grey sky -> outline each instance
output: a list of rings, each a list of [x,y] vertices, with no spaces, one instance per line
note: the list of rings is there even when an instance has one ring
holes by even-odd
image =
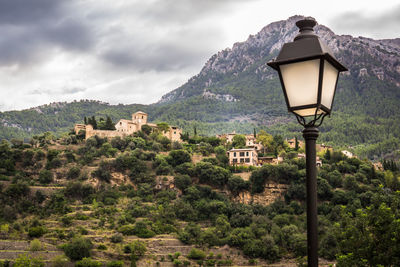
[[[328,7],[320,1],[282,1],[250,0],[135,0],[131,1],[115,0],[111,2],[106,0],[0,0],[0,110],[22,109],[57,101],[70,101],[82,99],[94,99],[108,102],[113,104],[150,103],[156,102],[162,95],[181,85],[200,71],[206,60],[215,53],[240,41],[246,40],[248,35],[256,33],[269,23],[296,15],[312,16],[338,34],[348,34],[379,39],[400,37],[398,33],[400,26],[400,5],[397,0],[377,1],[335,1],[335,5]]]

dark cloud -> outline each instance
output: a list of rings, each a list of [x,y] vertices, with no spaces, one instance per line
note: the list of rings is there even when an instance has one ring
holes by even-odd
[[[181,35],[177,34],[172,34],[156,42],[146,41],[148,42],[121,42],[109,47],[101,55],[103,59],[114,67],[123,68],[128,68],[142,72],[151,70],[158,71],[168,71],[182,69],[193,65],[203,64],[205,59],[209,56],[210,47],[215,45],[214,40],[219,40],[214,35],[224,36],[217,29],[206,33],[199,32]],[[193,38],[192,34],[198,34],[197,38]]]
[[[190,23],[214,13],[220,13],[221,10],[224,10],[228,13],[235,4],[244,3],[240,0],[170,0],[158,0],[151,2],[151,5],[147,4],[147,1],[143,1],[137,12],[142,19],[167,23]],[[254,2],[259,0],[250,0]]]
[[[28,1],[20,0],[0,0],[0,65],[18,64],[21,67],[25,65],[38,62],[42,60],[47,60],[53,48],[59,48],[69,51],[83,51],[88,49],[93,45],[94,37],[90,29],[89,23],[77,12],[72,12],[74,7],[72,4],[66,6],[65,1],[43,0]]]
[[[340,31],[345,32],[349,32],[360,33],[357,35],[368,33],[376,38],[381,38],[386,35],[390,35],[393,33],[393,29],[400,29],[400,4],[382,13],[381,13],[371,17],[366,15],[361,12],[347,12],[333,18],[330,22],[331,27]]]
[[[22,24],[33,24],[42,23],[43,21],[50,20],[61,15],[62,15],[62,10],[64,5],[64,1],[44,0],[34,0],[30,1],[22,0],[0,0],[0,23],[3,24],[21,25]]]

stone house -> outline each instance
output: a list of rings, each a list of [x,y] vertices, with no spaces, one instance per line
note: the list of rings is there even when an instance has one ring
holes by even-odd
[[[234,148],[228,151],[229,163],[231,165],[242,165],[253,166],[257,166],[258,162],[258,156],[257,152],[255,148],[250,148],[236,149]]]
[[[85,139],[89,138],[96,135],[103,138],[124,137],[132,134],[136,132],[140,131],[143,125],[147,125],[155,129],[157,128],[157,124],[147,123],[148,115],[144,112],[138,111],[132,114],[132,120],[120,119],[115,125],[115,130],[95,130],[92,125],[76,124],[73,131],[77,134],[82,130],[86,130]],[[161,133],[172,141],[181,141],[180,137],[181,137],[182,130],[175,126],[170,126],[168,131],[164,131]]]
[[[261,151],[263,148],[262,144],[256,141],[256,136],[255,138],[253,134],[246,134],[248,135],[244,135],[246,139],[246,147],[254,147],[257,151]],[[228,133],[224,134],[216,135],[216,137],[226,142],[227,143],[232,143],[233,141],[233,139],[236,134],[236,133],[234,130],[232,133]]]
[[[296,138],[291,138],[293,139],[286,139],[286,141],[288,144],[289,148],[295,149],[296,145]],[[301,140],[297,139],[298,145],[299,149],[300,148],[304,147],[304,142]]]

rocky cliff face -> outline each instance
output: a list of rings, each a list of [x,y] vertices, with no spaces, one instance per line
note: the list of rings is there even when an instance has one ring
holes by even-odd
[[[214,88],[219,86],[223,80],[240,76],[240,74],[250,70],[262,80],[273,79],[275,74],[266,64],[267,61],[276,56],[284,43],[291,42],[298,33],[295,22],[303,18],[302,16],[293,16],[286,20],[275,22],[268,25],[255,35],[250,35],[248,39],[244,42],[235,43],[232,48],[225,49],[212,56],[206,63],[200,73],[190,79],[187,83],[162,97],[159,103],[165,103],[172,102],[190,97],[196,95],[200,95],[209,88]],[[316,33],[320,36],[331,49],[340,61],[349,68],[350,72],[345,75],[365,76],[374,76],[381,80],[384,80],[394,84],[398,87],[400,86],[400,39],[386,40],[375,40],[368,38],[360,37],[356,38],[349,35],[337,35],[324,25],[317,25],[315,29]],[[238,96],[233,95],[233,98],[238,98]],[[221,101],[227,101],[223,97]]]

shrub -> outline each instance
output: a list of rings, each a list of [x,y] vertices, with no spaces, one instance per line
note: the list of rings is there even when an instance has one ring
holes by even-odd
[[[80,168],[76,166],[71,167],[68,171],[66,176],[67,178],[68,179],[77,179],[79,177],[80,173]]]
[[[124,266],[124,262],[122,261],[110,261],[112,262],[108,262],[106,266],[109,267],[122,267]]]
[[[72,224],[73,218],[74,217],[70,216],[64,215],[66,216],[61,217],[61,221],[63,225],[64,226],[70,226]]]
[[[135,261],[139,259],[143,256],[146,251],[147,250],[146,245],[143,241],[137,240],[133,241],[130,246],[131,248],[131,257],[133,261]]]
[[[41,242],[39,241],[41,240],[35,239],[31,241],[30,246],[30,251],[35,252],[35,251],[39,251],[43,250],[43,246]]]
[[[181,149],[179,150],[175,150],[171,151],[166,159],[167,159],[168,163],[174,167],[181,164],[188,162],[191,162],[191,157],[189,153],[186,151]]]
[[[36,237],[37,238],[42,236],[45,232],[45,231],[44,227],[40,226],[33,226],[35,227],[31,227],[28,229],[28,233],[29,237],[34,238]]]
[[[81,260],[75,263],[75,267],[101,267],[102,265],[102,263],[91,259],[92,258],[86,258],[86,257]]]
[[[123,241],[123,237],[122,234],[116,233],[118,234],[113,234],[115,235],[111,236],[110,241],[113,243],[120,243]]]
[[[141,222],[137,222],[134,227],[134,234],[139,237],[142,238],[150,238],[155,236],[156,234],[152,230],[148,228],[147,224],[145,222],[139,221]]]
[[[30,256],[25,254],[21,254],[15,261],[13,265],[13,267],[44,267],[45,265],[44,261],[42,259],[38,258],[33,258]]]
[[[77,237],[79,238],[74,238],[68,243],[63,245],[63,249],[66,255],[72,260],[80,260],[86,257],[90,257],[91,251],[91,250],[93,246],[90,240],[85,238]]]
[[[187,258],[195,260],[204,260],[206,257],[206,253],[204,251],[194,248],[193,247],[187,256]]]
[[[59,255],[52,259],[52,265],[50,266],[55,267],[67,267],[69,262],[68,258],[64,255]]]
[[[107,182],[109,182],[111,178],[111,163],[110,163],[106,161],[101,161],[99,165],[98,169],[92,172],[92,176],[95,177],[99,178],[99,180]]]
[[[53,180],[53,173],[51,171],[47,170],[42,170],[41,172],[40,170],[39,177],[39,182],[43,184],[48,184],[52,182]]]
[[[174,186],[183,191],[192,184],[192,179],[187,175],[179,175],[175,177],[174,178]]]
[[[124,235],[134,235],[135,233],[135,229],[133,225],[125,225],[121,226],[118,230],[118,232],[122,233]]]
[[[100,250],[107,250],[107,246],[103,244],[99,244],[101,245],[98,245],[97,249]]]

